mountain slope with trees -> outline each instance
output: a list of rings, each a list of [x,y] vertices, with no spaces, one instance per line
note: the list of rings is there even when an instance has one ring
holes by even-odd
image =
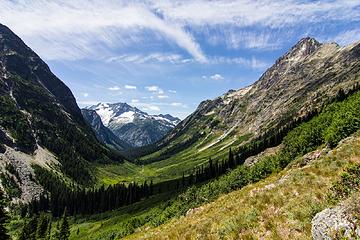
[[[2,159],[1,167],[3,172],[6,163],[14,166],[15,171],[25,172],[22,168],[28,168],[31,173],[30,163],[16,157],[19,152],[32,156],[42,149],[46,149],[48,156],[52,156],[53,162],[57,161],[59,170],[74,181],[83,184],[90,184],[93,180],[89,168],[89,162],[106,162],[123,161],[122,157],[103,146],[97,139],[89,126],[85,122],[73,95],[68,87],[52,73],[47,65],[18,37],[4,25],[0,25],[0,154]],[[47,164],[45,158],[39,158],[39,163]]]

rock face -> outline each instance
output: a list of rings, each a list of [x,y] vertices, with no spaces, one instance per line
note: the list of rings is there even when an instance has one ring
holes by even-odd
[[[295,118],[321,107],[330,98],[335,96],[340,88],[346,91],[356,83],[360,83],[360,42],[342,48],[335,43],[320,43],[312,38],[303,38],[294,47],[276,61],[260,78],[257,82],[245,88],[230,91],[216,99],[203,101],[193,113],[177,125],[158,145],[158,149],[170,148],[180,143],[186,139],[191,139],[199,132],[205,133],[192,145],[199,145],[207,139],[213,139],[206,146],[199,150],[216,147],[227,139],[238,139],[242,136],[250,135],[255,137],[267,130],[278,128]]]
[[[96,111],[88,109],[82,109],[81,111],[84,117],[84,118],[89,124],[95,132],[97,139],[106,145],[120,151],[130,148],[130,145],[123,141],[118,138],[111,130],[104,126],[100,117],[96,112]]]
[[[360,238],[360,228],[359,224],[354,216],[353,217],[347,206],[341,206],[341,205],[334,208],[328,208],[319,213],[313,218],[312,223],[312,238],[315,240],[321,240],[344,239],[356,239]]]
[[[116,103],[112,104],[100,103],[86,109],[90,110],[94,110],[100,117],[104,125],[108,128],[120,139],[133,147],[138,147],[151,144],[159,140],[167,133],[175,127],[181,120],[168,114],[164,115],[150,115],[140,110],[125,103]]]

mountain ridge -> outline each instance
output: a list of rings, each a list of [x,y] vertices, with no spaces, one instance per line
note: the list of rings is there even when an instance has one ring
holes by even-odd
[[[108,128],[120,139],[133,147],[139,147],[151,144],[159,140],[169,131],[176,126],[180,119],[167,114],[151,115],[134,107],[133,107],[126,103],[101,103],[85,108],[89,110],[94,110],[100,117],[104,125]]]
[[[215,99],[202,101],[194,112],[182,121],[160,141],[156,145],[155,150],[142,157],[145,161],[153,161],[167,159],[161,155],[181,142],[194,139],[197,132],[201,129],[202,136],[191,147],[201,152],[209,148],[221,150],[231,146],[236,147],[241,144],[237,139],[242,136],[247,136],[251,133],[250,140],[265,130],[275,129],[292,119],[306,115],[310,111],[315,111],[320,108],[337,93],[340,88],[347,92],[354,82],[359,80],[359,55],[360,42],[356,42],[343,48],[334,43],[320,43],[313,38],[308,37],[300,40],[288,51],[276,60],[274,64],[262,74],[259,80],[247,87],[236,90],[231,90]],[[186,152],[189,147],[177,151],[181,156],[181,152]],[[206,157],[200,157],[199,161],[205,161]],[[193,154],[192,158],[196,159],[199,154]]]

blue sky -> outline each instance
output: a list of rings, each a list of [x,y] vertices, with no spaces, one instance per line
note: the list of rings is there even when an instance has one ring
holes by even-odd
[[[102,102],[126,102],[150,113],[168,113],[183,118],[192,112],[202,100],[215,98],[231,89],[237,89],[255,82],[267,68],[301,38],[307,36],[314,37],[322,42],[337,41],[341,46],[360,40],[360,0],[304,1],[291,0],[207,1],[200,0],[188,1],[164,0],[150,1],[66,1],[54,0],[8,1],[0,0],[0,22],[8,26],[48,63],[53,72],[70,87],[81,107]]]

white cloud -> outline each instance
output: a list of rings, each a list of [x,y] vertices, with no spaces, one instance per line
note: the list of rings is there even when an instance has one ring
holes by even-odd
[[[151,86],[147,86],[144,88],[150,92],[155,93],[161,94],[160,95],[164,94],[164,91],[160,88],[157,86],[153,85]]]
[[[125,85],[124,87],[126,88],[124,89],[135,90],[138,88],[136,86],[132,85]]]
[[[170,106],[177,107],[187,108],[187,105],[179,102],[174,102],[170,104]]]
[[[64,0],[50,1],[34,0],[30,2],[24,2],[0,0],[0,21],[11,28],[23,38],[34,49],[43,57],[50,60],[63,59],[69,60],[85,58],[91,56],[103,56],[106,52],[107,48],[114,48],[122,44],[126,45],[135,41],[146,41],[142,35],[148,30],[176,44],[185,50],[197,60],[201,62],[206,62],[206,58],[195,39],[181,24],[164,19],[155,14],[150,6],[146,4],[134,2],[130,3],[126,1],[62,1]],[[100,47],[99,42],[105,45]]]
[[[169,96],[165,95],[158,95],[158,98],[161,99],[165,99],[169,98]]]
[[[169,90],[170,93],[176,94],[178,92],[175,90]]]
[[[208,1],[204,0],[190,1],[176,1],[166,0],[158,1],[153,1],[153,3],[166,18],[172,21],[183,22],[189,25],[205,26],[208,25],[221,25],[228,24],[241,27],[248,27],[256,25],[264,26],[274,28],[281,28],[285,26],[291,26],[303,23],[313,23],[325,21],[340,20],[360,20],[360,12],[355,9],[360,6],[360,1],[346,0],[303,1],[289,0],[261,0],[255,1],[245,0],[223,1]]]
[[[109,87],[108,90],[113,91],[119,91],[121,88],[117,86],[112,86],[114,87]]]
[[[152,105],[148,104],[150,105],[144,106],[144,108],[142,109],[146,110],[157,111],[161,111],[161,110],[158,106]]]
[[[225,42],[230,48],[274,49],[279,47],[286,38],[282,35],[283,40],[279,40],[276,29],[290,29],[301,25],[305,27],[309,24],[327,23],[347,21],[355,22],[360,20],[360,2],[355,0],[335,0],[313,1],[285,0],[262,0],[252,1],[248,0],[214,1],[199,0],[193,1],[154,0],[142,1],[70,1],[62,0],[46,1],[42,0],[22,1],[0,0],[0,21],[12,29],[42,57],[47,60],[72,60],[90,58],[139,62],[166,62],[183,63],[195,61],[208,62],[208,58],[203,52],[195,37],[204,33],[205,29],[220,30],[220,34],[211,34],[203,37],[212,43]],[[158,45],[165,43],[176,45],[187,52],[193,59],[185,58],[177,54],[154,53],[147,55],[120,56],[114,57],[112,53],[114,49],[126,49],[130,46],[154,43]],[[339,40],[346,41],[345,37]]]
[[[148,86],[144,87],[149,91],[152,92],[157,92],[159,88],[158,86]]]
[[[144,111],[154,111],[158,112],[161,111],[160,107],[154,104],[144,103],[143,103],[139,101],[134,101],[136,102],[132,102],[132,105],[137,107]]]
[[[190,61],[190,59],[185,59],[180,55],[176,54],[162,53],[152,53],[147,55],[139,54],[125,54],[118,56],[109,58],[105,61],[110,62],[123,62],[140,64],[147,63],[164,63],[166,62],[178,64],[179,63],[186,63]]]
[[[248,68],[259,70],[263,70],[267,68],[270,64],[261,60],[257,59],[258,58],[253,57],[249,59],[240,57],[231,58],[227,57],[216,56],[209,59],[209,61],[210,64],[237,64],[242,66]],[[203,76],[201,77],[206,78],[206,76]]]
[[[89,95],[89,93],[82,93],[83,97],[87,98]]]
[[[335,37],[328,39],[328,41],[334,41],[339,44],[344,46],[360,40],[360,28],[358,29],[354,29],[347,31],[342,32],[335,36]]]
[[[100,101],[96,100],[88,100],[86,101],[77,101],[78,104],[82,107],[86,106],[90,106],[98,104]]]
[[[224,77],[219,74],[215,74],[209,77],[211,78],[209,79],[216,80],[218,81],[219,80],[224,80]]]
[[[138,103],[140,101],[137,99],[133,99],[132,98],[131,103]]]

